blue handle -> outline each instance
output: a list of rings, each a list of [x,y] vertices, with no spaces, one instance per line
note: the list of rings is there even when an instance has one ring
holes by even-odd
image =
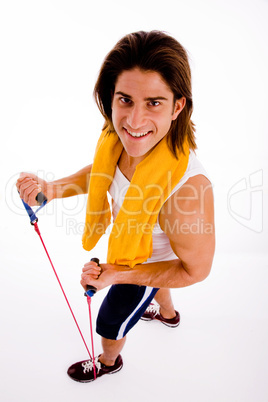
[[[41,192],[37,194],[36,199],[36,200],[40,206],[39,207],[34,213],[33,209],[22,199],[21,199],[24,206],[29,216],[31,224],[38,221],[38,219],[36,215],[38,211],[46,205],[47,201],[47,199],[45,195]]]

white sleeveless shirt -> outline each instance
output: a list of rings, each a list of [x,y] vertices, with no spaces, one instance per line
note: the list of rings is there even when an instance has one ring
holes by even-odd
[[[153,230],[153,252],[151,257],[145,263],[173,260],[178,258],[171,248],[169,240],[167,236],[160,226],[158,220]],[[112,198],[112,211],[113,219],[114,221],[123,203],[127,191],[130,184],[129,180],[126,178],[117,165],[113,181],[109,189],[109,193]],[[172,191],[167,199],[173,195],[189,178],[200,174],[208,177],[206,172],[199,160],[197,158],[194,152],[191,151],[189,157],[188,165],[184,175]]]

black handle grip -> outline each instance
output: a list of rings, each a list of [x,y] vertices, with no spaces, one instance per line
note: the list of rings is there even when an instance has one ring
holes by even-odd
[[[96,262],[99,267],[99,259],[97,258],[91,258],[91,261],[95,262],[95,264]]]
[[[47,201],[47,199],[45,195],[41,192],[37,194],[36,198],[35,198],[39,205],[43,204],[43,202]]]
[[[86,287],[86,292],[83,294],[86,296],[92,297],[97,291],[97,290],[94,286],[88,285]],[[99,264],[99,259],[97,258],[92,258],[91,261],[96,262],[98,266]]]

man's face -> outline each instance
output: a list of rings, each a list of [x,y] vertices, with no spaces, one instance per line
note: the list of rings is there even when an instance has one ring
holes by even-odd
[[[144,71],[136,68],[131,70],[122,72],[119,76],[116,83],[112,104],[112,121],[115,129],[128,155],[132,157],[145,157],[154,147],[168,132],[173,120],[175,120],[185,105],[185,98],[181,98],[174,103],[174,94],[158,72],[150,71]]]

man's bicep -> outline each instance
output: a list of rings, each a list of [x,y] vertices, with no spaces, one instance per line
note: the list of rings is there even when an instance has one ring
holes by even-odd
[[[184,267],[189,274],[201,279],[207,276],[210,270],[213,258],[215,245],[213,197],[212,188],[210,182],[203,176],[199,175],[188,180],[185,185],[170,198],[162,209],[160,217],[160,225],[167,235],[170,241],[171,246],[176,255],[179,257]]]
[[[210,271],[212,264],[215,246],[215,242],[214,235],[206,235],[202,234],[197,236],[191,236],[179,235],[177,241],[175,242],[171,240],[170,241],[171,246],[174,252],[178,257],[181,261],[183,266],[187,273],[193,277],[198,281],[205,279],[208,275]]]

